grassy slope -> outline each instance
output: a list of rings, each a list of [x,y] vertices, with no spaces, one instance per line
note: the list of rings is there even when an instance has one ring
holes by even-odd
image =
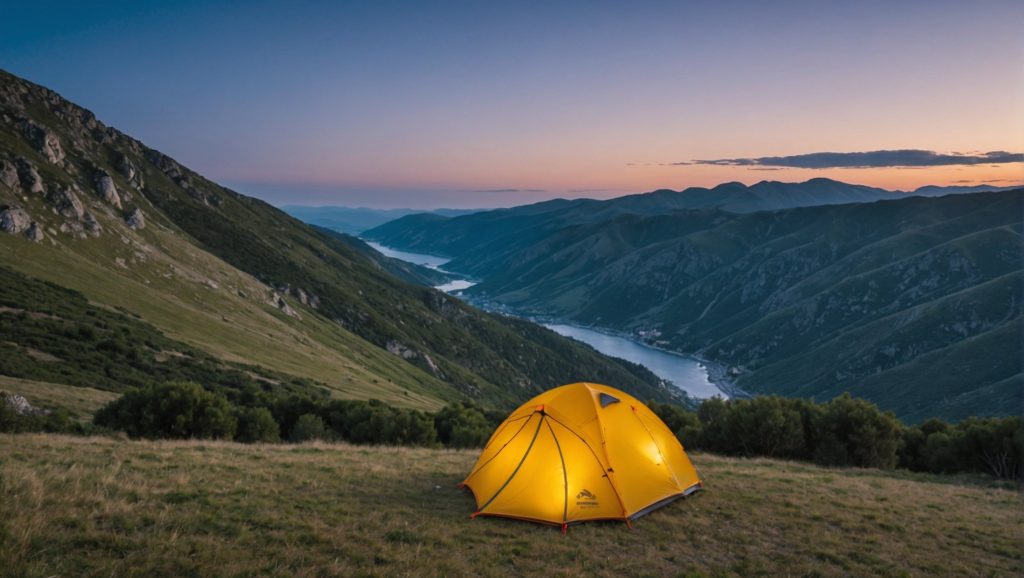
[[[11,257],[5,263],[26,274],[78,290],[95,303],[119,307],[150,322],[170,336],[229,361],[260,365],[274,370],[327,383],[335,396],[364,399],[374,397],[398,405],[435,409],[442,404],[441,399],[453,399],[458,395],[436,378],[357,337],[336,324],[304,310],[302,320],[291,318],[256,300],[239,297],[237,289],[256,296],[263,290],[257,281],[231,268],[211,255],[190,247],[178,236],[166,230],[153,230],[146,235],[163,251],[154,251],[146,262],[134,264],[128,269],[117,266],[114,260],[121,254],[104,245],[104,238],[79,241],[57,248],[27,243],[15,236],[0,235],[0,247]],[[191,259],[187,265],[172,255],[188,249]],[[215,280],[221,288],[215,290],[197,281],[206,278]]]
[[[26,397],[33,406],[45,409],[66,409],[73,418],[84,421],[91,420],[93,414],[101,407],[120,395],[115,393],[91,388],[74,386],[38,381],[14,378],[0,375],[0,390],[6,391]]]
[[[467,519],[473,508],[472,496],[454,488],[475,461],[476,452],[325,445],[253,446],[214,442],[131,442],[38,435],[0,436],[0,471],[5,499],[0,502],[0,567],[18,576],[80,575],[85,576],[287,575],[292,576],[367,575],[678,575],[690,572],[717,575],[884,575],[1013,576],[1024,572],[1024,548],[1019,531],[1024,520],[1020,493],[972,485],[972,481],[861,470],[827,470],[803,464],[694,455],[708,490],[640,519],[632,531],[620,523],[593,523],[573,527],[565,538],[555,528],[499,519]]]

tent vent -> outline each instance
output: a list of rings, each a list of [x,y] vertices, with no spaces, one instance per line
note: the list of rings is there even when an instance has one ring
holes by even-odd
[[[621,401],[617,398],[605,393],[600,393],[599,398],[600,404],[602,408],[606,407],[609,405],[620,402]]]

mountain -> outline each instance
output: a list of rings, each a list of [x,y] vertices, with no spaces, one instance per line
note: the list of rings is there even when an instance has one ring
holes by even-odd
[[[912,193],[849,184],[823,178],[817,178],[801,183],[762,181],[750,186],[735,182],[724,183],[713,188],[693,187],[680,191],[665,189],[600,201],[592,199],[559,199],[505,209],[486,211],[455,217],[419,214],[402,217],[366,231],[364,237],[398,249],[454,257],[480,257],[503,251],[509,246],[524,247],[550,233],[566,226],[602,222],[623,214],[644,215],[660,215],[677,210],[713,208],[732,213],[743,213],[809,206],[859,203],[901,199],[910,196],[938,196],[955,193],[1003,190],[985,185],[976,187],[923,187]]]
[[[1021,184],[1009,186],[997,186],[985,184],[966,186],[962,185],[944,186],[929,185],[920,187],[909,193],[916,196],[942,196],[950,194],[959,194],[983,192],[991,192],[1015,190],[1021,188]]]
[[[648,215],[627,213],[595,222],[542,215],[532,230],[513,209],[498,215],[483,213],[444,221],[434,219],[394,234],[402,220],[382,226],[374,234],[386,244],[395,239],[430,241],[457,257],[445,266],[482,281],[466,292],[473,298],[495,301],[518,310],[636,334],[655,335],[656,345],[701,356],[727,365],[738,385],[747,391],[826,399],[845,391],[872,400],[912,422],[936,415],[955,420],[974,415],[1007,415],[1021,412],[1024,387],[1020,350],[1024,337],[1021,310],[1024,293],[1021,243],[1024,191],[1016,190],[929,198],[914,196],[888,201],[739,213],[716,207]],[[467,223],[490,219],[491,235],[476,227],[477,246],[463,242]],[[502,226],[506,221],[522,228],[518,236]]]
[[[317,206],[288,205],[280,207],[282,211],[304,222],[346,234],[357,235],[367,230],[398,218],[413,214],[433,214],[449,217],[471,214],[478,211],[471,209],[450,209],[420,210],[403,208],[397,209],[374,209],[362,207],[355,208],[336,206]]]
[[[434,408],[449,400],[468,399],[509,406],[555,384],[584,380],[613,382],[644,398],[672,399],[677,394],[641,367],[607,357],[531,323],[482,312],[440,292],[395,278],[381,259],[351,241],[307,225],[268,204],[217,185],[165,155],[98,121],[94,115],[47,89],[0,71],[0,273],[8,279],[0,296],[5,370],[13,377],[76,385],[103,374],[94,387],[113,389],[172,377],[211,376],[203,385],[275,391],[286,386],[338,397],[377,398],[399,405]]]

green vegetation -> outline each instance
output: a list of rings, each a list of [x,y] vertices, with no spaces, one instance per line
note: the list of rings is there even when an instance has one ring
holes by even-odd
[[[361,444],[378,444],[424,446],[481,447],[502,418],[500,412],[487,412],[473,405],[459,403],[446,406],[433,416],[421,411],[392,407],[379,401],[335,400],[305,396],[277,394],[248,390],[233,403],[221,394],[205,390],[198,384],[185,382],[169,383],[131,390],[96,412],[94,423],[102,429],[123,431],[133,438],[164,439],[232,439],[243,442],[279,442],[282,432],[287,432],[289,441],[340,440]],[[14,425],[10,423],[0,431],[31,431],[32,423]],[[79,431],[74,429],[56,430],[39,426],[35,431]]]
[[[695,412],[676,405],[651,402],[651,407],[687,448],[734,456],[779,458],[806,461],[825,466],[891,469],[897,467],[933,473],[980,473],[1009,480],[1024,481],[1024,426],[1020,417],[965,420],[953,426],[935,418],[919,426],[906,427],[890,412],[881,412],[875,404],[845,394],[826,403],[772,396],[735,400],[707,399]],[[381,401],[338,400],[247,389],[229,401],[220,390],[208,391],[194,383],[167,383],[130,391],[100,409],[93,420],[97,431],[122,431],[134,438],[165,439],[232,439],[246,443],[319,440],[369,444],[461,448],[482,447],[506,414],[465,403],[451,403],[432,415],[422,411],[389,406]],[[8,410],[0,424],[0,431],[37,431],[91,433],[95,429],[68,420],[66,412],[57,412],[47,421],[35,416],[21,418]]]
[[[890,412],[883,412],[874,404],[845,394],[821,405],[809,400],[770,396],[726,401],[716,398],[702,402],[696,413],[671,404],[650,403],[652,408],[687,448],[733,456],[778,458],[807,461],[826,466],[890,469],[899,467],[921,472],[942,473],[979,473],[1024,484],[1024,423],[1020,417],[970,419],[952,425],[935,418],[918,426],[906,427]]]
[[[238,420],[230,403],[223,397],[205,390],[198,383],[171,383],[130,391],[101,409],[96,415],[94,421],[97,425],[125,431],[129,436],[136,437],[178,439],[197,439],[201,438],[232,439],[238,429]]]
[[[282,375],[259,367],[228,363],[167,337],[148,324],[125,313],[94,306],[78,293],[47,282],[35,280],[0,265],[0,373],[7,376],[119,392],[132,388],[177,380],[199,381],[211,389],[236,390],[258,388],[314,394],[321,393],[322,389],[308,380]]]
[[[248,445],[204,441],[124,441],[44,435],[0,435],[0,565],[8,575],[31,578],[57,575],[92,576],[503,576],[512,575],[607,576],[641,575],[660,576],[1018,576],[1024,564],[1024,548],[1018,535],[1024,519],[1020,493],[967,477],[936,476],[895,471],[826,469],[798,462],[720,457],[691,451],[706,489],[637,520],[631,530],[621,523],[596,522],[572,526],[564,538],[555,527],[495,518],[468,519],[475,506],[471,495],[455,487],[473,467],[477,451],[355,446],[318,443],[294,445]]]

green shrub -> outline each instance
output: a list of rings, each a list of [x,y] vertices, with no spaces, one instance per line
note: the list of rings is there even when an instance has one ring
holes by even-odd
[[[311,414],[304,414],[299,417],[291,431],[289,438],[291,442],[300,443],[315,440],[326,440],[330,437],[323,419],[317,415]]]
[[[93,419],[96,425],[125,431],[131,437],[184,439],[201,438],[232,439],[237,429],[237,420],[230,404],[225,398],[203,389],[200,385],[190,382],[170,382],[161,385],[131,390],[99,410]]]
[[[246,407],[236,410],[238,425],[235,440],[245,443],[255,443],[259,442],[272,443],[280,441],[280,429],[271,412],[266,407]]]
[[[453,403],[442,408],[434,417],[434,425],[437,431],[438,439],[447,447],[461,448],[482,447],[493,433],[495,426],[490,423],[482,410],[475,406],[463,403]]]
[[[902,426],[892,412],[883,412],[874,404],[866,400],[853,398],[847,392],[825,404],[813,425],[817,439],[813,460],[821,465],[893,468],[897,461],[896,453],[900,443]]]

